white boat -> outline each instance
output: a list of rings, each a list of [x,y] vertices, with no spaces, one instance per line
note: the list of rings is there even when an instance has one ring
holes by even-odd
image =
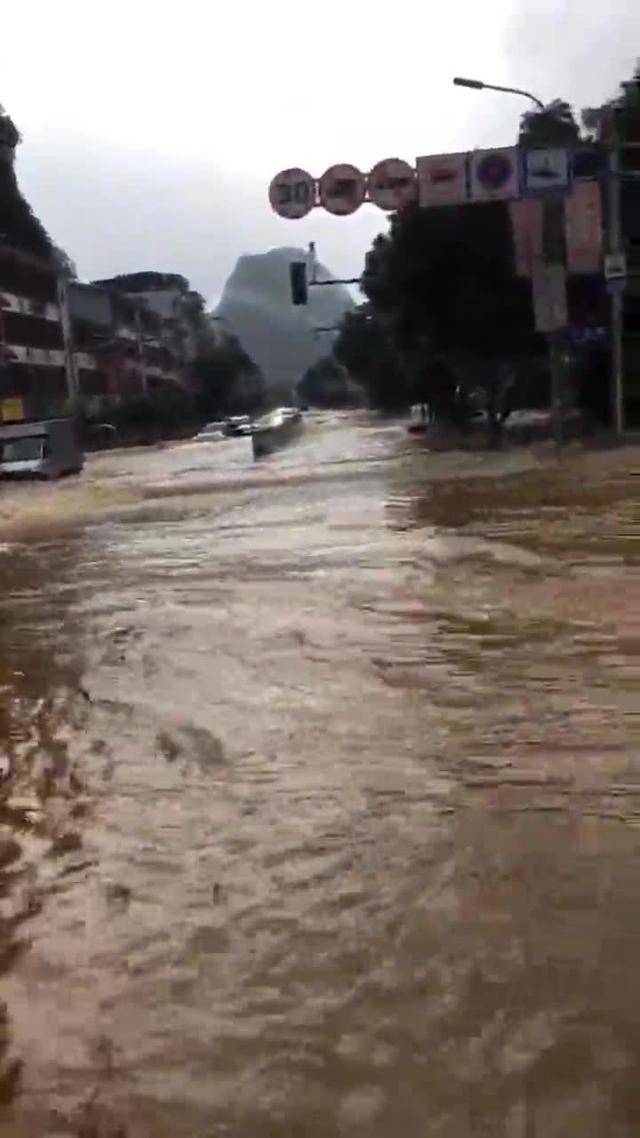
[[[253,458],[257,459],[265,456],[286,445],[302,432],[304,425],[303,415],[298,408],[281,407],[270,412],[258,420],[253,424],[252,437]]]

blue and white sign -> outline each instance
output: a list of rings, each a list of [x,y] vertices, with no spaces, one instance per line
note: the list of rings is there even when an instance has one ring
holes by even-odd
[[[563,147],[550,147],[546,148],[536,148],[524,151],[524,184],[526,193],[542,193],[550,191],[566,191],[570,184],[570,162],[568,150]]]
[[[470,196],[473,201],[509,200],[519,197],[519,182],[518,155],[516,146],[498,149],[473,151],[470,156]]]

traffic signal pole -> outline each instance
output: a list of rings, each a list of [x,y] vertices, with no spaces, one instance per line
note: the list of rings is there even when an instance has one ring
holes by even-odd
[[[311,242],[309,246],[308,259],[290,262],[289,266],[292,303],[296,306],[306,305],[308,301],[308,288],[313,287],[320,287],[330,285],[360,284],[361,277],[351,278],[331,278],[324,280],[318,280],[316,274],[315,243]],[[308,276],[309,261],[311,266],[311,277]]]

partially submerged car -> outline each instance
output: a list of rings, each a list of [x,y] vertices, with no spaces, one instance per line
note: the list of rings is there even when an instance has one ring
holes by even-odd
[[[70,418],[53,419],[0,425],[0,476],[35,477],[51,479],[67,474],[79,473],[84,465],[84,456],[79,442],[76,422]]]

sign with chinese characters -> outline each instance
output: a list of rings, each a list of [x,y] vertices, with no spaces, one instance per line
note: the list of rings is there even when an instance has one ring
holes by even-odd
[[[465,203],[468,199],[467,176],[467,153],[454,153],[448,154],[423,156],[417,158],[417,170],[419,193],[419,204],[424,207]]]
[[[567,268],[571,273],[598,273],[601,267],[602,257],[603,225],[600,185],[596,182],[583,181],[574,183],[571,193],[565,199],[565,235]]]
[[[364,175],[355,166],[348,164],[338,164],[329,168],[321,177],[319,183],[319,192],[320,204],[330,213],[341,216],[348,215],[356,211],[364,200],[366,188],[366,181]]]
[[[524,151],[524,183],[526,192],[533,193],[557,190],[567,191],[570,181],[570,168],[569,155],[567,149],[563,147],[549,147],[547,148],[536,148]]]
[[[307,215],[316,203],[316,192],[315,179],[305,171],[298,168],[293,168],[282,171],[273,178],[269,190],[269,199],[272,209],[282,217],[289,219],[300,219]]]
[[[416,190],[415,171],[410,165],[401,159],[391,158],[382,161],[376,164],[368,176],[367,185],[370,200],[381,209],[387,211],[393,211],[399,209],[416,199]]]
[[[473,201],[509,200],[519,196],[518,152],[516,147],[473,151],[470,156],[470,194]]]

